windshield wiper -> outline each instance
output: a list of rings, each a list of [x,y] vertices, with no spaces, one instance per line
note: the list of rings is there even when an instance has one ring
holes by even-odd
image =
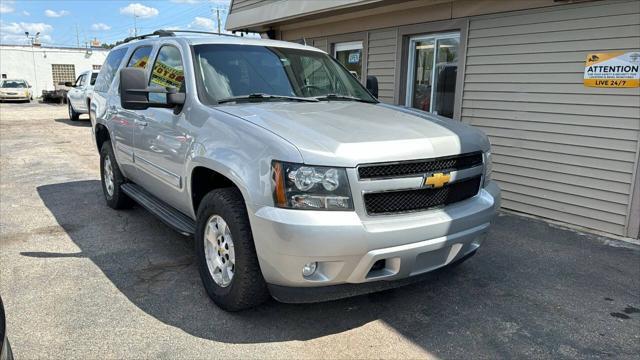
[[[279,95],[275,95],[260,93],[252,93],[252,94],[236,96],[224,98],[217,101],[219,105],[220,104],[230,102],[237,102],[241,101],[252,102],[258,102],[274,100],[287,100],[292,101],[313,102],[317,102],[320,100],[313,98],[309,98],[290,96]]]
[[[327,94],[325,95],[313,97],[313,99],[320,100],[340,100],[355,101],[369,103],[376,103],[376,101],[369,100],[356,97],[352,96],[335,94]]]

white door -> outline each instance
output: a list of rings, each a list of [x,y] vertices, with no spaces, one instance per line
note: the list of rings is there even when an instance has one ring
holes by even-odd
[[[83,89],[86,82],[86,74],[81,74],[77,79],[75,83],[73,88],[68,91],[68,98],[74,110],[78,112],[84,110],[84,106],[81,102],[81,97],[83,93]]]

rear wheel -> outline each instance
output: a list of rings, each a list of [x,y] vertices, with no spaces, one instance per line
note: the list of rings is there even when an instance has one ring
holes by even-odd
[[[67,100],[68,106],[68,112],[70,120],[75,121],[79,120],[79,118],[80,114],[74,111],[73,106],[72,106],[70,101]]]
[[[133,201],[122,191],[121,187],[126,181],[117,164],[110,141],[105,141],[101,147],[100,156],[100,160],[101,180],[104,196],[108,206],[114,209],[122,209],[129,208],[133,205]]]
[[[198,210],[195,239],[196,252],[201,279],[208,294],[217,305],[227,311],[238,311],[259,305],[269,298],[269,293],[259,265],[244,201],[238,189],[234,188],[215,189],[204,197]]]

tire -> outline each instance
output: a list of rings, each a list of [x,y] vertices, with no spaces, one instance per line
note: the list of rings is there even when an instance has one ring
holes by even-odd
[[[221,308],[227,311],[239,311],[259,305],[270,298],[266,283],[263,277],[258,261],[245,204],[240,191],[235,188],[221,188],[209,192],[202,200],[197,213],[195,241],[196,253],[200,275],[204,286],[211,299]],[[209,243],[205,235],[209,222],[217,217],[222,220],[228,227],[231,240],[231,251],[220,258],[227,256],[227,267],[230,263],[233,274],[230,281],[227,285],[219,284],[220,278],[217,283],[212,274],[216,272],[210,268],[215,261],[207,261],[207,246],[210,250],[215,241]],[[223,236],[218,238],[219,241],[222,237],[222,244],[229,244],[229,239],[219,232],[214,233]],[[233,253],[233,262],[230,262],[228,255]],[[220,254],[220,251],[213,251],[210,255]]]
[[[114,154],[110,141],[106,140],[102,145],[100,153],[100,169],[101,181],[103,192],[107,205],[114,209],[124,209],[131,208],[135,202],[130,198],[122,191],[121,186],[126,180],[120,171],[117,163]]]
[[[68,108],[68,112],[70,120],[75,121],[79,120],[79,118],[80,114],[74,111],[73,107],[70,102],[70,101],[67,100]]]

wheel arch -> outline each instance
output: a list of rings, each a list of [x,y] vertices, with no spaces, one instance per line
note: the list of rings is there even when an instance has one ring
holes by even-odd
[[[101,123],[97,123],[95,126],[95,140],[98,152],[99,151],[100,151],[104,142],[108,140],[110,141],[110,134],[107,127]]]
[[[238,177],[234,176],[232,172],[227,168],[219,164],[206,164],[198,163],[193,165],[189,173],[189,177],[187,183],[191,200],[191,205],[193,210],[193,214],[197,215],[199,205],[206,194],[215,189],[233,187],[237,188],[240,192],[246,205],[248,201],[248,196],[246,184]]]

